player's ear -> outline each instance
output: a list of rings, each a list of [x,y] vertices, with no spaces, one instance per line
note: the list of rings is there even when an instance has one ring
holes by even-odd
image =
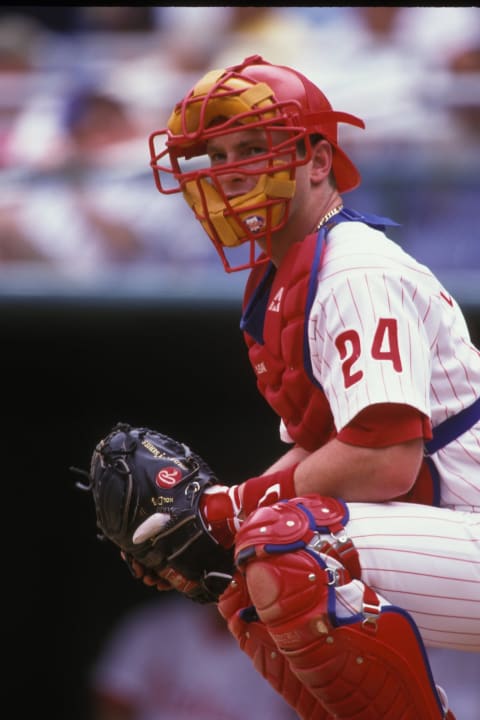
[[[318,184],[329,176],[332,168],[333,154],[333,148],[327,140],[321,139],[312,148],[312,157],[310,165],[310,177],[312,184]]]

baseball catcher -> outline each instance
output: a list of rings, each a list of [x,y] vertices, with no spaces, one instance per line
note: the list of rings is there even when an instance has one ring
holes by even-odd
[[[454,720],[442,690],[435,685],[422,641],[411,615],[388,602],[362,579],[361,558],[349,533],[350,508],[343,500],[315,495],[295,498],[291,480],[294,470],[274,472],[250,479],[237,486],[222,485],[207,463],[186,445],[156,431],[119,422],[94,448],[87,484],[79,485],[92,493],[100,535],[117,545],[135,577],[160,590],[177,590],[197,602],[215,602],[242,650],[251,658],[257,671],[281,694],[303,720]]]

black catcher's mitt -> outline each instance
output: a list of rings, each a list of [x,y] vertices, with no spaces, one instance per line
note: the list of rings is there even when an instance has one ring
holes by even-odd
[[[124,423],[118,423],[105,438],[98,443],[92,455],[88,485],[82,486],[93,493],[97,523],[102,535],[119,547],[128,563],[135,560],[149,571],[157,572],[172,568],[192,582],[193,589],[186,593],[190,598],[201,603],[216,602],[231,580],[234,569],[232,552],[226,550],[217,543],[208,531],[199,511],[199,503],[202,492],[208,487],[218,483],[218,479],[205,461],[184,444],[156,431],[146,428],[136,428]]]

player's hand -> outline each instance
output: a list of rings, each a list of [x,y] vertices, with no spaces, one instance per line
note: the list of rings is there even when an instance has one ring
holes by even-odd
[[[161,576],[157,573],[146,568],[139,562],[122,551],[121,552],[121,557],[128,566],[130,571],[134,577],[150,587],[154,587],[160,591],[166,591],[174,589],[174,585],[169,582],[167,578]]]
[[[249,479],[239,485],[227,486],[218,484],[207,488],[203,493],[200,501],[199,508],[207,528],[213,537],[225,548],[230,549],[234,544],[236,534],[243,520],[255,509],[270,505],[281,499],[295,497],[294,473],[298,463],[277,471]]]
[[[239,486],[235,485],[230,487],[222,485],[214,485],[204,491],[201,498],[199,508],[206,526],[208,530],[218,543],[227,549],[233,546],[236,533],[240,526],[241,522],[241,507],[239,495]]]
[[[150,570],[146,568],[139,562],[122,551],[121,554],[122,559],[126,562],[133,576],[149,587],[153,587],[160,591],[166,591],[175,590],[190,597],[196,596],[199,587],[199,583],[188,579],[183,574],[171,567],[167,567],[160,571]]]

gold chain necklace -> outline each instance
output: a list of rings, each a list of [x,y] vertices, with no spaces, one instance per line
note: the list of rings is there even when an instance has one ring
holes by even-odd
[[[337,206],[325,214],[321,219],[317,225],[316,230],[318,230],[332,217],[338,213],[343,209],[343,203],[342,203]]]

